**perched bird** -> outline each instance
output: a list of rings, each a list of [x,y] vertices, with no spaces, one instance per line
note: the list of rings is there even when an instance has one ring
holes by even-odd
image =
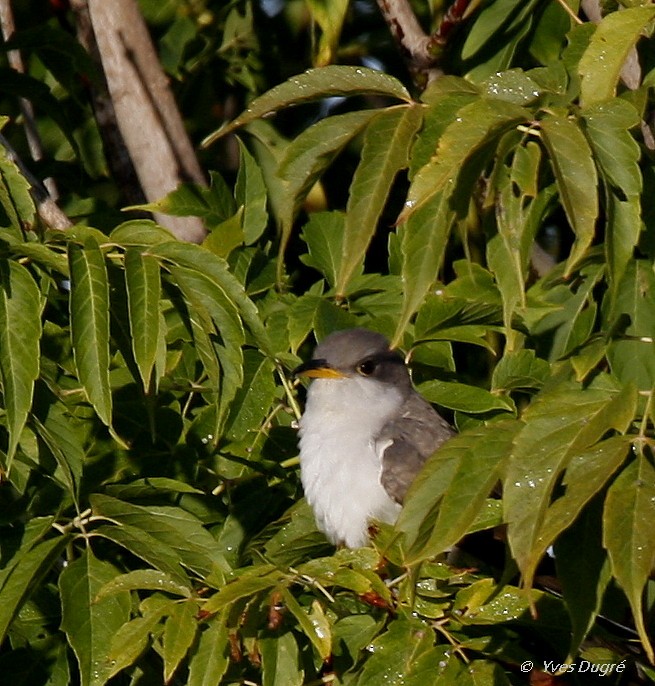
[[[312,359],[295,370],[294,375],[313,378],[307,393],[305,412],[299,421],[301,478],[307,500],[313,509],[318,527],[334,543],[352,548],[367,545],[369,519],[391,523],[395,522],[407,490],[428,457],[454,433],[450,426],[413,388],[407,368],[401,355],[390,349],[388,340],[380,334],[359,328],[334,332],[316,347]]]

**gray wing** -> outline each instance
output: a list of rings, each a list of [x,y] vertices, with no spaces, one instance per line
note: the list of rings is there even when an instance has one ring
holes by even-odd
[[[409,487],[425,462],[454,432],[447,422],[415,391],[406,400],[398,417],[384,426],[377,440],[380,445],[387,445],[382,454],[382,462],[381,483],[390,497],[398,503],[402,503]]]

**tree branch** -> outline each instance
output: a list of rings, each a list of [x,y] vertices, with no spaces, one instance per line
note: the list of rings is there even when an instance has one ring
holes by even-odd
[[[104,121],[110,131],[112,119],[121,141],[106,141],[108,147],[117,146],[126,150],[146,199],[151,202],[161,199],[181,183],[188,181],[205,184],[205,179],[188,136],[165,75],[160,65],[146,26],[135,0],[73,0],[72,5],[77,14],[81,40],[95,59],[99,61],[107,86],[107,102],[96,97],[96,106],[102,114],[100,125]],[[193,217],[176,217],[155,213],[157,221],[170,229],[180,239],[200,243],[207,234],[200,219]]]

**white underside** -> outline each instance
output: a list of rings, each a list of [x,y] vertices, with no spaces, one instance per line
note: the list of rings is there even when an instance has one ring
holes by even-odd
[[[368,541],[368,523],[372,519],[393,523],[401,507],[389,497],[380,482],[381,456],[390,443],[380,445],[371,440],[403,402],[401,394],[388,386],[381,388],[377,382],[361,377],[351,377],[343,379],[315,379],[308,390],[306,408],[300,422],[300,455],[301,477],[306,497],[314,511],[318,527],[334,544],[343,544],[352,548],[366,545]]]

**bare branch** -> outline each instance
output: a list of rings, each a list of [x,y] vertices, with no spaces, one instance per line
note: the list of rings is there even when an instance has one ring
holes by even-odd
[[[4,135],[0,134],[0,144],[5,148],[7,155],[17,166],[30,185],[30,193],[35,203],[38,215],[41,220],[48,228],[59,230],[64,230],[69,228],[73,225],[70,220],[61,210],[57,205],[41,182],[32,174],[19,157]]]
[[[430,50],[431,40],[421,27],[408,0],[377,0],[378,5],[394,39],[399,47],[408,64],[410,71],[428,83],[440,77],[443,73],[436,65],[436,59]]]
[[[166,77],[161,68],[147,28],[135,0],[73,0],[72,5],[76,11],[83,41],[92,56],[99,60],[106,80],[109,102],[96,101],[107,121],[114,119],[146,199],[151,202],[161,199],[185,180],[205,184],[205,178],[185,129]],[[194,217],[174,217],[156,214],[157,221],[172,230],[178,238],[194,242],[201,242],[207,232],[199,219]]]

